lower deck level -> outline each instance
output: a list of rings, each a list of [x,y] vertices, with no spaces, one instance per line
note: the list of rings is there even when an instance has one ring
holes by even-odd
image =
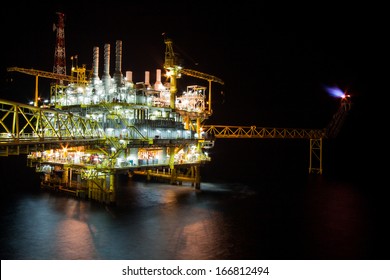
[[[74,165],[70,166],[68,165],[58,166],[58,164],[51,166],[49,162],[44,164],[51,167],[46,169],[36,168],[37,172],[41,173],[41,178],[40,187],[43,189],[67,194],[82,199],[92,200],[107,204],[115,204],[117,193],[117,176],[122,175],[126,175],[132,178],[144,177],[148,181],[154,180],[175,185],[180,185],[187,184],[195,190],[200,190],[200,164],[185,164],[174,166],[174,168],[169,168],[169,166],[149,166],[141,168],[104,169],[100,170]],[[34,166],[34,162],[27,162],[30,167]]]

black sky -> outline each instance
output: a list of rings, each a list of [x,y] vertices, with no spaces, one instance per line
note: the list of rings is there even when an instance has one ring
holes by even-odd
[[[0,98],[26,102],[34,96],[34,77],[22,74],[6,72],[6,68],[13,66],[52,71],[54,62],[55,33],[51,28],[57,20],[56,11],[65,13],[65,40],[68,72],[70,68],[70,56],[78,54],[80,64],[85,64],[91,70],[93,46],[99,46],[101,59],[104,44],[109,43],[114,48],[116,40],[123,40],[123,71],[132,70],[134,82],[144,80],[144,71],[150,71],[153,82],[156,68],[162,69],[165,49],[162,33],[166,33],[173,39],[175,51],[179,52],[184,60],[185,67],[217,76],[225,80],[225,85],[213,84],[213,115],[206,123],[211,124],[236,125],[253,125],[271,127],[324,128],[339,106],[339,101],[332,97],[324,90],[324,86],[336,86],[352,95],[355,108],[350,123],[343,133],[351,133],[353,141],[365,141],[368,137],[360,132],[371,113],[374,94],[372,90],[382,55],[383,25],[384,19],[381,15],[384,8],[372,3],[315,2],[311,4],[295,2],[291,4],[254,1],[242,1],[231,3],[207,1],[156,2],[114,1],[64,1],[42,2],[14,1],[1,9],[2,43],[4,48],[1,53],[1,83]],[[179,88],[195,83],[207,86],[207,82],[200,80],[192,80],[187,77],[179,80]],[[40,80],[40,95],[48,95],[49,81]],[[114,62],[110,64],[113,72]]]

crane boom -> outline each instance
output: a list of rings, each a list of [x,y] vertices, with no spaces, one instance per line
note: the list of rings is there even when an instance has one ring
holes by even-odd
[[[11,67],[7,68],[8,73],[9,72],[18,72],[30,75],[47,78],[51,79],[55,79],[62,80],[70,82],[76,82],[77,80],[77,78],[72,76],[50,72],[43,71],[34,69],[29,69],[17,67]]]
[[[222,85],[224,85],[224,81],[217,77],[212,75],[206,74],[195,70],[183,68],[179,72],[185,75],[194,77],[206,80],[208,81],[220,83]]]
[[[29,69],[17,67],[11,67],[7,68],[8,73],[9,72],[18,72],[26,74],[36,76],[35,95],[34,102],[34,106],[38,106],[38,78],[40,77],[57,80],[66,81],[72,83],[79,83],[84,84],[87,82],[86,79],[86,70],[84,66],[82,67],[78,67],[72,68],[72,73],[76,73],[75,77],[74,75],[70,76],[62,74],[50,72],[39,70],[33,69]]]

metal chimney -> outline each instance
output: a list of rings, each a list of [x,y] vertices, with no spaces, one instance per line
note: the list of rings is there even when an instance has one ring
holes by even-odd
[[[157,90],[161,90],[162,86],[161,79],[161,69],[157,69],[156,72],[156,81],[154,85],[154,89]]]
[[[118,40],[116,42],[116,49],[115,66],[114,79],[116,84],[119,86],[122,84],[122,75],[121,71],[122,59],[122,41]]]
[[[126,71],[126,78],[127,82],[130,82],[131,84],[132,80],[132,71]]]
[[[94,47],[93,50],[93,73],[92,80],[94,84],[98,81],[99,81],[98,71],[99,65],[99,47]]]
[[[149,71],[145,71],[145,86],[148,87],[150,86],[150,72]]]
[[[102,78],[104,86],[106,87],[110,86],[110,80],[111,78],[109,73],[110,65],[110,44],[105,44],[104,47],[104,67],[103,74]]]

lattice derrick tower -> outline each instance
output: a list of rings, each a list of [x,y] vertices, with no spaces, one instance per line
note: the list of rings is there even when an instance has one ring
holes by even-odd
[[[56,42],[54,60],[53,73],[66,75],[66,65],[65,46],[65,42],[64,21],[64,14],[60,12],[57,12],[58,18],[58,23],[53,25],[53,30],[56,31]],[[63,80],[58,80],[57,79],[56,84],[63,84]]]

